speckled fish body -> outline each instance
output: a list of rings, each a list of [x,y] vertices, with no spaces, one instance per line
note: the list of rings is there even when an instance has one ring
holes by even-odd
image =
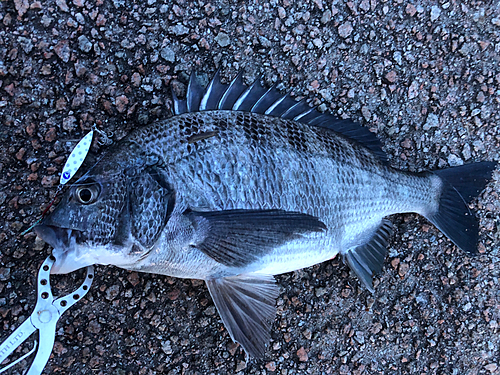
[[[186,263],[184,256],[180,260],[178,251],[171,250],[167,238],[175,229],[176,221],[170,221],[164,230],[165,240],[159,241],[165,245],[154,257],[150,256],[142,262],[134,265],[134,269],[183,277],[204,279],[251,271],[261,272],[274,275],[299,269],[330,259],[343,250],[352,248],[366,241],[367,231],[371,236],[381,224],[385,216],[400,212],[424,212],[437,206],[437,192],[440,187],[439,179],[434,176],[421,177],[400,172],[384,165],[365,148],[354,144],[347,139],[322,128],[308,126],[297,122],[251,113],[231,111],[211,111],[182,114],[153,127],[137,131],[129,139],[138,149],[157,154],[165,164],[175,167],[166,169],[166,181],[172,181],[176,196],[174,215],[192,207],[202,211],[247,210],[265,210],[274,209],[303,213],[316,217],[326,226],[327,230],[307,233],[274,249],[242,269],[230,270],[200,252],[192,252],[192,262]],[[207,138],[197,141],[189,140],[201,134],[210,134]],[[211,265],[205,269],[200,269],[200,264]]]
[[[249,355],[259,356],[264,353],[274,315],[278,289],[272,276],[310,266],[331,259],[340,253],[365,286],[373,291],[372,276],[381,270],[392,227],[385,217],[394,213],[415,212],[427,217],[458,246],[471,254],[477,249],[477,222],[466,204],[483,189],[496,164],[488,162],[418,174],[400,171],[390,167],[376,137],[365,128],[317,111],[272,89],[265,89],[258,82],[248,87],[242,84],[241,74],[228,85],[221,84],[217,74],[207,87],[203,87],[192,76],[185,101],[174,98],[175,117],[136,130],[114,146],[71,187],[56,210],[36,228],[37,233],[54,247],[55,272],[66,273],[91,264],[109,264],[132,270],[205,280],[224,323],[233,339],[241,344]]]

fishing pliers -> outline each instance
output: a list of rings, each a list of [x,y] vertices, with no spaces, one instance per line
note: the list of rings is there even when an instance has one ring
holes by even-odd
[[[93,266],[87,267],[85,279],[79,288],[71,294],[54,299],[50,285],[50,271],[55,261],[55,257],[50,255],[43,263],[39,270],[37,282],[37,302],[34,310],[30,317],[23,322],[0,346],[0,364],[19,346],[33,333],[38,330],[39,336],[39,342],[38,349],[32,364],[26,375],[40,375],[48,361],[54,345],[56,330],[56,325],[61,315],[84,296],[89,290],[93,280],[94,274],[94,270]],[[36,350],[36,341],[34,348],[27,354],[0,370],[0,374],[28,356]]]

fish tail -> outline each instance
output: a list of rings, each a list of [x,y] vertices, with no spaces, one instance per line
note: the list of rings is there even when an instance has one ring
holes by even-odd
[[[476,218],[469,208],[469,203],[478,196],[491,178],[492,173],[496,166],[496,162],[480,162],[431,172],[441,178],[442,185],[439,200],[439,205],[436,211],[425,216],[457,246],[464,251],[470,254],[477,253],[478,236],[479,232],[478,227],[478,222]]]

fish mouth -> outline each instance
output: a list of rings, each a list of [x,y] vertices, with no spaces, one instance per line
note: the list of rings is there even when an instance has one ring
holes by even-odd
[[[76,248],[82,233],[77,230],[42,224],[35,226],[34,231],[39,237],[53,247],[53,255],[56,259],[51,270],[51,274],[66,274],[94,263],[79,258],[77,252]]]
[[[76,236],[75,235],[77,231],[67,228],[63,228],[55,226],[41,224],[43,225],[36,225],[34,228],[35,233],[42,239],[50,245],[55,249],[62,249],[64,250],[69,248],[71,243],[71,238]]]

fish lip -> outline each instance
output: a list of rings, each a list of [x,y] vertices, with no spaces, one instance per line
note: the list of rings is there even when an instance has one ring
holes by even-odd
[[[58,227],[58,226],[39,224],[34,227],[34,231],[40,238],[50,245],[55,249],[62,249],[67,250],[70,246],[72,237],[77,237],[79,231],[74,230],[74,229]]]

